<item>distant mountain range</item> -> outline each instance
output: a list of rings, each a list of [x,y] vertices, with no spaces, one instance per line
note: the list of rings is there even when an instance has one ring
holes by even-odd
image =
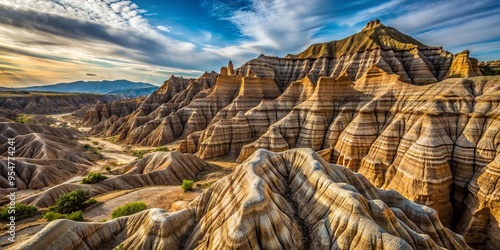
[[[79,81],[67,83],[62,83],[51,85],[27,87],[25,88],[10,89],[13,90],[34,91],[41,92],[56,92],[79,93],[110,94],[123,95],[123,96],[132,97],[148,95],[154,92],[159,87],[148,83],[134,82],[126,80],[119,80],[109,81],[105,80],[103,81]]]

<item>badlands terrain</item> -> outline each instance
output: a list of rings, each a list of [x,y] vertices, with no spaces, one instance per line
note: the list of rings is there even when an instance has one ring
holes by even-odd
[[[17,241],[9,245],[5,228],[0,235],[1,247],[9,249],[376,249],[500,249],[500,116],[500,76],[483,76],[478,61],[464,51],[455,55],[438,47],[428,46],[376,20],[371,22],[360,32],[341,40],[312,45],[303,52],[283,58],[262,55],[235,68],[231,62],[218,72],[207,72],[196,79],[172,77],[152,94],[144,98],[100,102],[64,115],[19,115],[14,119],[4,116],[0,121],[1,136],[0,183],[3,191],[7,189],[7,138],[16,139],[16,186],[18,190],[18,202],[34,206],[39,210],[35,216],[17,222]],[[42,216],[63,194],[82,189],[88,191],[96,202],[82,209],[85,223],[64,219],[47,222]],[[131,201],[143,201],[149,208],[132,215],[110,219],[113,210]],[[92,184],[82,184],[82,179],[91,172],[99,172],[108,178]],[[186,191],[180,188],[184,180],[194,180],[193,189]],[[0,205],[9,203],[4,193]],[[27,113],[21,104],[18,113]]]

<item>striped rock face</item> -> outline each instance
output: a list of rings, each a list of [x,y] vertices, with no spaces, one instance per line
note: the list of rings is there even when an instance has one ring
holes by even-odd
[[[301,53],[283,58],[260,56],[235,69],[231,63],[217,74],[212,72],[190,81],[183,90],[169,86],[184,86],[180,80],[169,80],[156,94],[152,95],[128,116],[105,119],[91,131],[96,134],[116,135],[122,142],[139,145],[158,146],[180,140],[179,152],[194,154],[205,160],[227,156],[242,163],[260,149],[280,152],[295,148],[310,148],[332,163],[337,164],[364,175],[371,184],[379,188],[397,191],[409,200],[434,208],[444,225],[462,234],[467,242],[476,246],[496,246],[500,237],[498,184],[499,127],[500,77],[481,76],[476,59],[470,58],[468,50],[454,55],[437,47],[427,46],[396,30],[378,23],[372,23],[359,33],[338,41],[313,45]]]
[[[442,225],[435,210],[409,201],[395,191],[385,191],[372,186],[365,177],[338,165],[330,164],[310,149],[296,149],[278,153],[260,149],[235,169],[234,173],[220,180],[190,203],[185,209],[171,213],[158,209],[151,209],[131,216],[119,218],[105,223],[84,223],[61,220],[52,222],[31,239],[20,245],[18,249],[64,249],[102,249],[109,249],[120,245],[127,249],[327,249],[335,248],[342,249],[468,249],[464,239]]]

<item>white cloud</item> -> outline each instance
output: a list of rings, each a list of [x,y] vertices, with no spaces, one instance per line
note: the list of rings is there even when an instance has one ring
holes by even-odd
[[[172,31],[171,28],[172,27],[166,26],[157,26],[157,30],[158,29],[165,32],[170,32]]]
[[[78,67],[75,71],[80,70],[90,72],[97,72],[99,76],[114,75],[126,75],[131,79],[136,79],[141,75],[145,74],[144,68],[151,68],[153,64],[169,68],[160,72],[171,72],[177,75],[194,76],[194,72],[203,73],[200,68],[205,62],[219,59],[213,53],[202,57],[196,52],[197,46],[192,43],[174,39],[165,35],[160,31],[170,31],[172,27],[164,26],[151,26],[147,19],[142,15],[147,12],[130,1],[79,1],[63,0],[55,1],[33,0],[0,0],[0,12],[3,16],[0,20],[0,34],[1,46],[5,54],[9,54],[9,58],[4,60],[13,60],[16,54],[26,55],[18,58],[18,68],[22,68],[29,61],[35,61],[43,57],[45,67],[25,69],[39,72],[45,70],[45,77],[36,82],[54,82],[56,72],[63,80],[72,77],[69,70],[62,72],[58,70],[63,62],[68,66]],[[32,82],[26,71],[10,78],[11,80],[24,84]],[[97,70],[98,66],[111,73],[106,74]],[[83,61],[100,63],[102,65],[88,64],[82,64]],[[155,73],[156,81],[161,73]],[[76,79],[79,74],[73,74]],[[168,74],[162,77],[168,79]]]
[[[202,31],[203,36],[205,40],[210,40],[212,37],[212,33],[208,31]]]
[[[327,34],[328,37],[318,37],[317,34],[327,26],[335,23],[341,26],[346,25],[345,29],[350,29],[349,34],[360,31],[352,27],[360,22],[364,22],[381,13],[389,13],[392,9],[401,4],[403,0],[395,0],[381,4],[362,1],[339,2],[333,3],[327,0],[311,0],[306,3],[301,0],[251,0],[251,6],[230,12],[227,7],[221,7],[219,3],[213,7],[215,13],[227,13],[222,18],[231,22],[237,27],[242,35],[241,39],[234,45],[222,48],[218,51],[214,48],[206,48],[206,50],[228,57],[244,57],[250,53],[255,54],[263,53],[273,55],[283,56],[289,53],[297,53],[313,43],[331,41],[334,34]]]
[[[25,63],[29,70],[40,70],[30,61],[39,60],[43,62],[38,68],[45,70],[44,79],[55,79],[57,73],[65,79],[72,77],[70,67],[75,67],[82,71],[80,75],[90,72],[103,76],[136,79],[146,75],[162,82],[161,77],[168,72],[178,75],[193,76],[207,70],[216,70],[230,59],[237,65],[261,54],[283,56],[289,53],[296,53],[313,43],[339,39],[358,31],[364,26],[364,22],[378,17],[386,24],[397,28],[431,45],[441,46],[452,51],[470,48],[471,52],[486,55],[486,51],[498,51],[495,47],[499,41],[490,41],[500,37],[497,20],[500,20],[500,5],[494,0],[486,0],[469,3],[465,0],[415,2],[407,0],[392,0],[383,3],[363,0],[351,1],[312,0],[305,2],[301,0],[207,0],[203,3],[212,2],[212,15],[233,24],[241,36],[231,41],[221,39],[225,36],[217,30],[182,29],[182,23],[173,30],[171,26],[150,24],[147,17],[157,13],[149,13],[132,1],[116,0],[75,1],[71,0],[0,0],[0,51],[0,67],[21,69]],[[14,66],[5,67],[2,62],[12,62],[23,59]],[[25,78],[25,82],[31,81],[42,73]],[[18,80],[23,77],[22,73],[14,72]],[[231,46],[220,45],[220,41]]]

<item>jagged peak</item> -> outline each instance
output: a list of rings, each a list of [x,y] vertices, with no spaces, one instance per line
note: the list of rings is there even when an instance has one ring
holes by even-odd
[[[380,26],[384,26],[385,27],[380,21],[379,19],[376,19],[368,22],[363,30],[363,31],[369,29],[375,28]]]
[[[359,32],[346,38],[340,40],[323,43],[313,44],[301,53],[295,55],[289,54],[286,58],[320,58],[322,57],[335,58],[352,53],[380,48],[384,50],[409,50],[417,48],[420,49],[440,49],[440,47],[430,47],[420,42],[412,37],[401,32],[395,28],[383,25],[378,19],[376,19],[367,23],[366,27]]]

